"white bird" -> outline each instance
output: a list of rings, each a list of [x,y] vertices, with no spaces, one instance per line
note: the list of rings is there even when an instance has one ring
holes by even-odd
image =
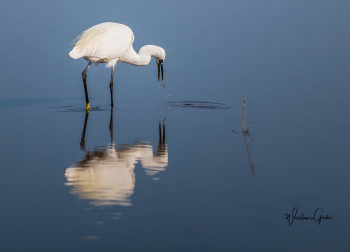
[[[134,36],[132,30],[127,26],[122,24],[110,22],[106,22],[104,23],[98,24],[82,32],[77,38],[73,49],[69,52],[69,56],[74,59],[83,58],[89,62],[82,75],[84,86],[86,102],[86,109],[90,110],[86,81],[86,74],[92,63],[107,63],[105,67],[112,67],[110,86],[111,100],[111,106],[113,106],[113,79],[114,69],[117,62],[123,62],[138,66],[148,65],[151,60],[151,56],[155,58],[158,68],[158,80],[160,77],[160,70],[163,78],[163,63],[165,59],[165,50],[159,46],[151,45],[146,45],[140,48],[137,54],[133,48]]]

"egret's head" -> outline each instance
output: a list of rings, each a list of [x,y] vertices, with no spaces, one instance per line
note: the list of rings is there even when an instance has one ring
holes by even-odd
[[[152,56],[156,59],[157,63],[158,61],[162,61],[164,62],[166,54],[164,49],[163,48],[158,46],[154,46],[153,49],[153,54]]]
[[[162,81],[164,77],[163,69],[163,66],[164,60],[158,59],[156,59],[158,72],[158,80],[160,80],[160,73],[161,71]]]
[[[163,66],[166,54],[164,49],[163,48],[158,46],[154,46],[153,56],[155,59],[157,64],[158,74],[158,80],[160,80],[160,72],[163,80],[164,75]]]
[[[153,45],[146,45],[142,47],[141,46],[139,53],[139,55],[146,55],[154,57],[157,64],[158,74],[158,81],[160,78],[160,73],[162,76],[162,81],[163,79],[164,74],[163,71],[163,66],[166,54],[164,49],[161,47]]]

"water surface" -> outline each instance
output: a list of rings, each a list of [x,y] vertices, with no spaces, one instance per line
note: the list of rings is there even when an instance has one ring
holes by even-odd
[[[50,3],[38,0],[6,2],[0,10],[0,26],[2,31],[0,73],[0,153],[1,162],[0,219],[1,251],[303,251],[346,251],[350,249],[348,232],[350,203],[348,198],[350,173],[348,168],[350,119],[349,87],[349,6],[348,1],[223,1],[208,3],[197,1],[150,1],[146,3],[105,1],[94,2]],[[115,21],[127,24],[135,31],[135,49],[145,44],[154,44],[164,47],[167,53],[164,82],[157,82],[156,64],[152,61],[148,67],[135,67],[119,63],[115,75],[115,106],[112,111],[109,104],[109,86],[110,69],[93,65],[88,73],[88,87],[92,110],[86,115],[81,74],[87,63],[83,60],[75,61],[67,57],[73,38],[89,26],[104,21]],[[335,218],[319,223],[310,220],[296,221],[290,226],[283,213],[291,213],[295,206],[306,216],[312,215],[318,207]],[[243,95],[247,98],[243,112]]]

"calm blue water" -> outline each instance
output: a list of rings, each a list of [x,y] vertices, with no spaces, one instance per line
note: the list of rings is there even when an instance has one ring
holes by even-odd
[[[349,103],[350,22],[348,1],[218,1],[214,2],[192,1],[99,1],[51,2],[39,1],[5,1],[0,9],[1,48],[0,53],[0,155],[1,161],[0,206],[0,251],[349,251],[350,172],[348,162],[350,133]],[[115,106],[112,112],[109,106],[109,70],[102,65],[90,67],[87,80],[92,111],[87,115],[84,110],[85,103],[81,73],[87,63],[83,60],[74,60],[67,57],[75,36],[85,29],[104,20],[128,24],[134,31],[136,49],[145,44],[154,44],[164,47],[167,53],[164,82],[157,82],[155,61],[145,68],[118,63],[115,74]],[[294,207],[298,207],[298,215],[311,216],[317,208],[323,208],[323,214],[332,215],[333,220],[323,220],[320,225],[311,220],[295,220],[290,226],[284,214],[291,214]],[[245,119],[242,111],[244,94],[246,96]],[[243,134],[243,121],[249,129],[249,133]]]

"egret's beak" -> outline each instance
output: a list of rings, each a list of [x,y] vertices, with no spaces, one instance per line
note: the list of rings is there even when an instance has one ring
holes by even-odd
[[[159,60],[159,62],[157,62],[158,76],[158,80],[160,80],[160,74],[161,72],[162,80],[163,80],[164,73],[163,72],[163,60]]]

